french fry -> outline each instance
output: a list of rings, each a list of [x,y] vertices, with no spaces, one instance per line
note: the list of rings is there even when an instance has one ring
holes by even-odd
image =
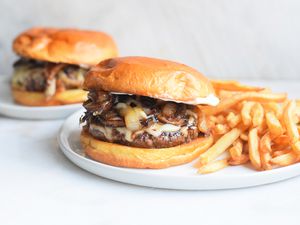
[[[233,159],[232,158],[228,160],[228,164],[234,166],[241,165],[247,163],[249,160],[249,156],[245,154],[243,154],[237,158]]]
[[[209,129],[210,130],[207,122],[207,118],[205,117],[204,113],[199,110],[198,115],[198,122],[197,126],[200,132],[204,133],[205,134],[209,133]]]
[[[220,170],[228,166],[228,164],[227,159],[222,159],[224,160],[218,160],[205,165],[200,167],[198,170],[198,173],[205,174],[212,173]]]
[[[279,151],[274,151],[272,154],[272,158],[274,158],[281,155],[289,153],[291,150],[277,150]]]
[[[248,102],[250,101],[246,102],[245,102],[241,111],[242,119],[244,125],[249,126],[250,126],[252,122],[252,118],[250,114],[252,109],[255,104],[254,102]]]
[[[245,131],[241,133],[240,138],[240,139],[244,141],[248,141],[248,133],[246,133]]]
[[[262,125],[264,117],[264,110],[261,104],[259,103],[255,103],[253,107],[252,108],[251,112],[252,118],[252,123],[253,127],[257,127]]]
[[[292,164],[296,162],[297,162],[299,157],[293,152],[288,152],[290,153],[283,154],[271,159],[271,163],[278,166],[287,166]]]
[[[229,150],[230,155],[233,160],[238,159],[242,154],[243,148],[243,144],[241,140],[239,139],[237,139],[233,144],[233,145]]]
[[[222,90],[216,90],[217,94],[218,92],[218,96],[220,99],[224,99],[229,98],[238,93],[230,91]]]
[[[265,109],[266,112],[273,112],[277,118],[281,118],[282,116],[283,110],[281,105],[275,102],[266,102],[268,103],[264,103],[263,105]]]
[[[298,154],[300,151],[300,141],[296,141],[295,143],[292,143],[292,149]]]
[[[235,128],[230,131],[217,140],[215,144],[207,150],[207,151],[200,155],[199,160],[202,166],[212,161],[224,152],[225,152],[227,148],[231,146],[233,143],[239,136],[242,130]]]
[[[297,124],[294,123],[293,118],[295,114],[295,111],[296,105],[295,101],[290,101],[287,105],[283,114],[283,118],[286,129],[291,143],[293,144],[299,141],[299,133],[297,128]],[[300,154],[300,149],[294,148],[293,149],[296,153]]]
[[[225,119],[224,115],[218,115],[216,118],[216,123],[222,124],[225,123],[226,120]]]
[[[270,163],[270,161],[272,157],[271,156],[272,149],[271,148],[271,140],[270,133],[266,133],[260,140],[259,150],[260,152],[261,163],[262,169],[267,170],[272,169],[272,167]]]
[[[252,128],[249,132],[248,140],[249,150],[249,157],[251,162],[255,169],[260,170],[261,168],[261,161],[259,151],[259,141],[258,132],[257,128]]]
[[[206,129],[202,129],[203,125],[198,125],[199,131],[206,130],[211,131],[215,142],[208,150],[200,155],[198,162],[199,173],[207,173],[216,171],[228,165],[232,166],[245,164],[250,161],[253,167],[258,170],[268,170],[278,166],[286,166],[300,161],[300,100],[294,101],[288,100],[286,94],[276,94],[272,93],[271,89],[247,86],[235,81],[225,81],[213,80],[212,83],[215,89],[217,95],[220,99],[220,103],[216,106],[197,106],[206,116]],[[217,158],[226,151],[230,155],[229,159],[213,161]]]
[[[284,130],[280,122],[275,115],[274,112],[267,112],[266,115],[266,122],[271,135],[274,138],[279,136],[283,134]]]
[[[257,87],[244,85],[236,81],[229,81],[215,80],[211,80],[211,82],[214,88],[217,89],[225,90],[230,91],[260,91],[264,89],[264,88]]]
[[[229,131],[229,127],[225,124],[217,124],[213,129],[214,134],[221,135],[227,133]]]
[[[241,118],[240,114],[236,114],[232,112],[231,112],[227,115],[226,120],[230,128],[234,128],[235,127],[241,122]]]
[[[284,134],[281,135],[277,137],[272,140],[273,141],[275,145],[289,145],[289,136],[288,136]]]
[[[242,101],[246,100],[250,101],[267,102],[269,101],[282,102],[286,99],[286,95],[285,93],[281,94],[263,93],[257,92],[245,92],[243,93],[234,95],[230,98],[222,100],[217,106],[197,106],[201,109],[208,115],[215,115],[221,112],[226,110]]]

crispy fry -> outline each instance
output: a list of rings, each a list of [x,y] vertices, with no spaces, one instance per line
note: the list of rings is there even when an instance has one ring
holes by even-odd
[[[249,126],[250,126],[252,122],[252,118],[250,114],[252,109],[252,107],[256,104],[253,102],[245,102],[241,111],[242,119],[244,125]]]
[[[270,163],[271,157],[272,159],[271,154],[272,151],[271,146],[271,140],[270,133],[267,133],[261,138],[259,147],[261,162],[262,169],[267,170],[272,169],[272,167]]]
[[[299,159],[299,157],[294,152],[290,152],[285,154],[284,154],[271,159],[271,163],[278,166],[285,166],[290,165],[298,161]]]
[[[215,80],[211,80],[211,82],[214,88],[216,89],[220,89],[230,91],[260,91],[264,89],[264,88],[257,87],[244,85],[236,81],[231,81]]]
[[[227,159],[222,159],[224,160],[218,160],[205,165],[199,168],[198,173],[204,174],[211,173],[218,171],[228,166],[228,164]]]
[[[283,134],[284,130],[280,122],[275,115],[274,112],[267,112],[266,115],[266,122],[269,129],[270,133],[273,138],[277,137]]]
[[[238,114],[236,114],[232,112],[231,112],[227,115],[226,120],[230,128],[233,128],[237,126],[241,121],[241,116]]]
[[[240,139],[244,141],[248,141],[248,133],[244,131],[244,132],[241,133],[240,138]]]
[[[204,165],[212,161],[224,152],[229,147],[233,144],[233,143],[239,136],[242,130],[235,128],[230,131],[217,140],[217,142],[205,152],[204,153],[200,155],[199,162],[200,160],[201,165]]]
[[[295,143],[292,143],[292,148],[297,154],[300,153],[300,141],[296,141]]]
[[[274,151],[272,155],[272,158],[274,158],[281,155],[289,153],[291,150],[281,150],[277,151]]]
[[[217,124],[213,129],[213,133],[219,135],[221,135],[227,133],[229,131],[229,127],[225,124]]]
[[[198,165],[204,173],[217,170],[222,167],[217,166],[223,164],[219,161],[212,162],[224,152],[229,153],[230,157],[226,161],[227,165],[231,166],[244,164],[249,161],[256,170],[268,170],[278,166],[286,166],[300,161],[300,100],[294,101],[288,100],[286,94],[276,94],[272,93],[271,89],[254,87],[241,84],[235,81],[222,81],[216,80],[212,82],[220,101],[219,105],[215,106],[198,106],[201,111],[206,115],[206,120],[207,130],[211,131],[215,142],[216,143],[199,157]],[[204,129],[198,125],[200,131]]]
[[[199,130],[199,131],[206,134],[209,133],[209,127],[207,122],[207,118],[206,118],[204,113],[199,110],[198,115],[198,119],[199,117],[197,126]]]
[[[224,99],[229,98],[236,94],[236,92],[229,91],[223,90],[216,90],[217,94],[218,92],[218,96],[220,99]]]
[[[297,127],[293,120],[293,116],[295,115],[295,109],[296,105],[295,101],[290,101],[287,105],[283,114],[283,118],[287,132],[288,135],[291,143],[293,144],[299,141],[299,135]],[[300,149],[294,148],[293,149],[296,153],[300,154],[300,151],[297,151]]]
[[[216,122],[220,124],[226,123],[224,122],[226,121],[224,115],[218,115],[216,118]]]
[[[240,102],[246,100],[250,101],[267,102],[269,101],[282,102],[286,99],[286,94],[274,94],[270,93],[250,92],[245,92],[243,93],[234,95],[230,98],[222,100],[217,106],[198,106],[208,115],[215,115],[225,110],[226,110]]]
[[[258,132],[257,128],[252,128],[249,133],[248,140],[249,150],[249,154],[250,160],[255,169],[260,170],[261,168],[261,161],[259,151],[259,141]]]
[[[264,117],[264,110],[261,104],[259,103],[255,103],[253,107],[252,108],[251,112],[252,118],[252,123],[253,127],[257,127],[262,125]]]
[[[264,103],[263,105],[265,109],[266,112],[273,112],[277,118],[281,118],[282,117],[283,109],[281,105],[275,102],[266,102],[268,103]]]
[[[242,154],[243,148],[243,144],[241,140],[239,139],[237,139],[233,144],[233,145],[229,150],[230,155],[233,160],[238,159]]]
[[[272,140],[273,141],[275,145],[289,145],[289,136],[288,136],[284,134],[281,135],[277,137]]]
[[[249,156],[245,154],[243,154],[237,158],[233,159],[232,158],[228,160],[228,164],[234,166],[241,165],[247,163],[249,160]]]

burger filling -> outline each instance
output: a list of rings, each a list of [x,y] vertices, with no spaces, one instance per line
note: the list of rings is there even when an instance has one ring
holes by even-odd
[[[60,63],[54,63],[38,61],[30,59],[21,58],[14,63],[14,72],[12,80],[12,87],[21,90],[25,91],[42,92],[47,96],[51,97],[58,91],[63,91],[69,89],[76,89],[81,88],[84,80],[84,75],[86,72],[88,70],[79,66],[75,65]]]
[[[85,123],[83,130],[98,139],[104,141],[118,143],[124,145],[145,148],[165,148],[175,146],[189,142],[204,134],[200,132],[197,127],[198,121],[198,116],[195,106],[159,100],[147,97],[121,94],[114,94],[102,91],[93,91],[89,93],[88,100],[83,104],[86,110],[85,114],[81,119],[81,123]]]

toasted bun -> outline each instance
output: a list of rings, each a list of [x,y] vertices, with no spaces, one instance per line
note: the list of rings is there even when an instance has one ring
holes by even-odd
[[[56,63],[81,64],[86,65],[95,65],[101,61],[108,58],[115,57],[118,55],[116,45],[113,40],[108,34],[101,32],[81,30],[71,29],[41,28],[32,28],[20,34],[13,42],[13,50],[21,56],[43,61],[48,61]]]
[[[154,149],[140,148],[132,147],[101,141],[94,138],[91,135],[84,131],[82,131],[80,140],[86,154],[91,158],[106,164],[122,167],[137,168],[150,168],[154,169],[165,168],[172,166],[188,163],[197,157],[211,146],[213,142],[213,138],[211,137],[199,138],[191,142],[186,144],[168,148]]]
[[[202,99],[214,94],[214,90],[208,79],[204,77],[201,73],[192,68],[185,65],[165,60],[143,57],[120,57],[105,60],[101,62],[87,73],[84,85],[84,89],[89,90],[101,90],[145,96],[166,100],[183,102],[189,104],[199,104],[199,99]]]
[[[68,90],[56,93],[56,94],[49,99],[48,100],[44,94],[45,93],[37,92],[32,92],[20,90],[13,88],[12,90],[12,94],[15,101],[16,102],[23,105],[32,106],[47,106],[62,105],[69,104],[80,103],[86,100],[87,98],[87,92],[80,89],[76,89]]]

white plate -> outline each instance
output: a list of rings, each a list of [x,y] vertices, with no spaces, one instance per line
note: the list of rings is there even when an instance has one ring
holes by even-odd
[[[223,189],[247,187],[271,183],[279,181],[300,175],[300,163],[293,165],[268,171],[258,172],[246,166],[238,166],[225,168],[224,170],[214,173],[200,176],[192,166],[194,162],[180,166],[173,167],[165,169],[132,169],[115,167],[100,163],[85,156],[79,142],[80,129],[79,122],[79,118],[83,113],[83,109],[69,116],[62,126],[58,138],[59,144],[64,154],[74,163],[80,167],[90,172],[103,177],[122,182],[132,184],[151,187],[171,189],[198,190]]]
[[[11,117],[27,119],[59,119],[64,118],[68,116],[82,107],[81,104],[74,104],[59,106],[37,107],[32,107],[19,105],[14,102],[11,95],[10,86],[10,76],[0,76],[0,114]]]

